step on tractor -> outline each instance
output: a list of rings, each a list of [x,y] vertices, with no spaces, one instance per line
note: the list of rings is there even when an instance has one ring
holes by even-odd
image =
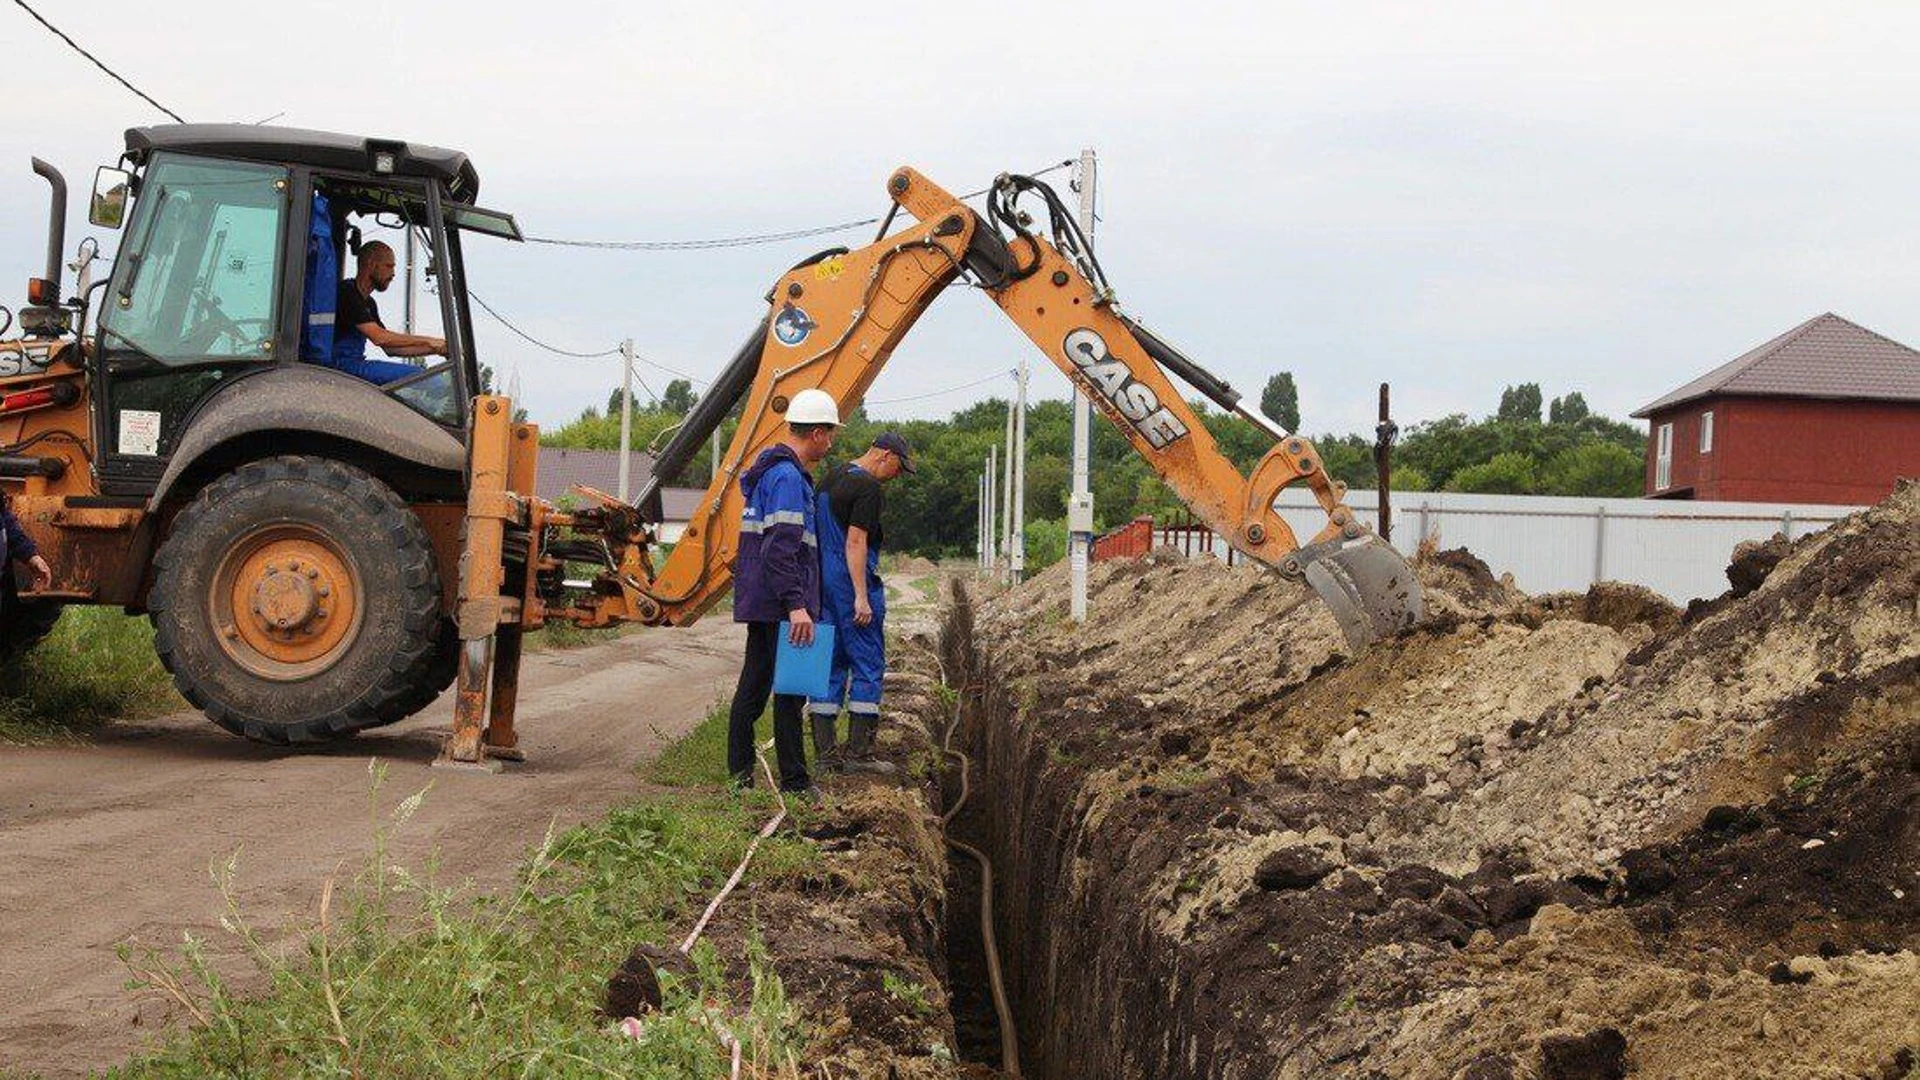
[[[45,274],[32,280],[13,341],[0,328],[0,487],[54,569],[51,587],[30,592],[0,573],[0,653],[15,653],[46,633],[65,604],[115,605],[153,620],[156,650],[185,698],[230,732],[269,743],[312,743],[401,720],[457,687],[444,761],[489,767],[520,757],[514,721],[523,633],[558,619],[584,627],[691,624],[727,592],[743,502],[736,478],[783,433],[786,405],[800,389],[820,388],[850,412],[923,311],[954,281],[976,284],[1092,401],[1196,514],[1252,559],[1314,586],[1356,649],[1421,617],[1420,588],[1405,560],[1356,520],[1312,445],[1246,405],[1235,391],[1120,308],[1089,241],[1052,187],[1030,176],[999,176],[982,214],[908,167],[887,178],[888,214],[872,244],[818,253],[784,274],[767,295],[764,316],[664,448],[631,503],[585,488],[570,509],[535,496],[539,432],[481,384],[461,243],[472,234],[520,241],[513,217],[477,206],[479,176],[465,154],[414,143],[263,126],[183,124],[130,129],[118,165],[97,170],[88,220],[124,232],[109,273],[95,281],[96,243],[78,245],[73,291],[63,294],[65,183],[55,168],[33,161],[54,191]],[[331,299],[355,249],[382,228],[423,249],[445,355],[377,383],[334,362]],[[731,414],[741,418],[709,488],[672,549],[662,551],[661,495]],[[1274,447],[1245,477],[1223,456],[1169,376],[1272,435]],[[1272,508],[1279,490],[1306,483],[1328,518],[1304,543]],[[1070,528],[1092,531],[1091,507],[1073,505]]]

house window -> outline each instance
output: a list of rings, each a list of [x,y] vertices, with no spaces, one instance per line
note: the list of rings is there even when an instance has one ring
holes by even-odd
[[[1700,429],[1699,453],[1704,454],[1711,453],[1713,446],[1714,422],[1714,413],[1706,410],[1702,415]]]
[[[1671,484],[1673,437],[1673,425],[1669,423],[1658,426],[1657,433],[1655,482],[1655,490],[1666,490]]]

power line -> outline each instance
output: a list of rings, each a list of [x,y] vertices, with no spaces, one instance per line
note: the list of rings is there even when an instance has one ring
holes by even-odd
[[[619,346],[597,352],[586,352],[566,350],[539,340],[522,330],[504,317],[469,287],[466,294],[497,321],[522,339],[539,348],[563,356],[582,359],[598,358],[616,354],[620,352]]]
[[[708,250],[769,244],[830,234],[878,224],[884,219],[881,215],[824,226],[779,232],[690,240],[640,241],[579,240],[528,236],[525,242],[545,245],[605,250],[656,251]],[[1074,165],[1072,159],[1026,174],[1037,177]],[[992,191],[991,186],[960,196],[962,200],[975,198]]]
[[[868,400],[862,405],[876,405],[900,403],[928,399],[970,388],[1014,374],[1012,368],[970,382],[923,394],[886,399]]]
[[[186,123],[180,115],[160,103],[109,67],[64,32],[54,26],[43,16],[23,0],[14,0],[15,4],[73,49],[127,89],[179,123]]]

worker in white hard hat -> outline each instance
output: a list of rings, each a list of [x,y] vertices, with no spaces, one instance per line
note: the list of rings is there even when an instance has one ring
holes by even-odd
[[[746,655],[729,714],[728,769],[736,785],[749,788],[753,783],[755,723],[772,695],[775,740],[781,790],[820,799],[806,767],[803,728],[804,695],[771,694],[780,624],[787,621],[792,645],[810,645],[821,613],[821,577],[814,488],[809,470],[829,454],[841,422],[837,403],[824,391],[809,388],[794,394],[784,413],[788,426],[781,441],[763,451],[740,479],[744,499],[734,584],[734,619],[747,625]]]

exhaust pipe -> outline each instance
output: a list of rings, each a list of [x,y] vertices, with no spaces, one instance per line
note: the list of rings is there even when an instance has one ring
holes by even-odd
[[[67,184],[59,170],[35,156],[32,160],[33,171],[47,180],[51,188],[51,202],[48,247],[44,280],[50,284],[52,295],[43,302],[52,303],[58,302],[67,207]]]

